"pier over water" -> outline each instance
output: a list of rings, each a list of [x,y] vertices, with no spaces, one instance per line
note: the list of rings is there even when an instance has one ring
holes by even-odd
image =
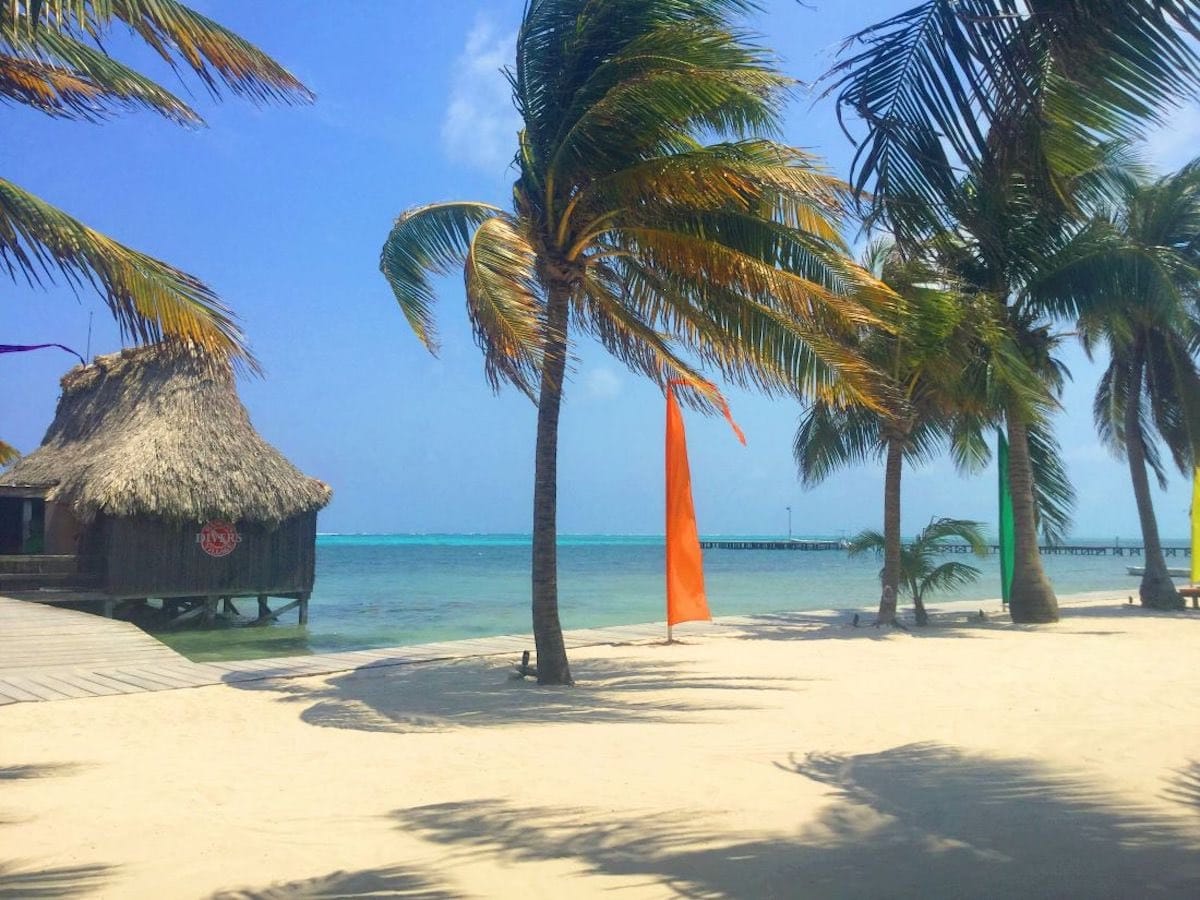
[[[821,551],[845,549],[847,545],[846,541],[810,540],[733,540],[700,540],[701,549],[771,550],[788,550]]]
[[[730,540],[701,540],[701,549],[726,550],[771,550],[826,551],[847,549],[849,542],[844,540],[803,540],[797,539],[755,540],[734,539]],[[1141,557],[1145,551],[1142,545],[1063,544],[1041,545],[1040,550],[1042,555]],[[938,551],[949,554],[971,554],[971,547],[964,543],[944,543],[939,545]],[[1164,557],[1190,557],[1192,551],[1186,546],[1163,546]],[[999,545],[993,544],[987,547],[989,553],[999,553]]]

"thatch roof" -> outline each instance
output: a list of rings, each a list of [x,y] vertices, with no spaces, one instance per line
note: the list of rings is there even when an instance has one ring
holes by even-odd
[[[149,517],[196,522],[216,518],[274,523],[325,506],[332,496],[328,485],[305,476],[256,433],[238,396],[230,367],[158,345],[95,358],[94,364],[73,368],[62,380],[63,391],[53,421],[40,447],[0,475],[0,485],[47,485],[47,499],[69,505],[82,521],[90,521],[99,513],[121,517]]]

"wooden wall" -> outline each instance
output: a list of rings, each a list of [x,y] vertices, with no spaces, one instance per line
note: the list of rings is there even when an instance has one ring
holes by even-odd
[[[59,503],[47,502],[45,516],[45,552],[49,554],[73,555],[79,553],[79,542],[82,526],[69,507]]]
[[[236,523],[241,540],[234,551],[225,557],[213,557],[204,552],[197,540],[202,523],[178,523],[153,520],[98,517],[93,530],[107,563],[104,591],[121,598],[308,593],[312,589],[315,567],[316,512],[291,518],[273,529],[258,523]]]

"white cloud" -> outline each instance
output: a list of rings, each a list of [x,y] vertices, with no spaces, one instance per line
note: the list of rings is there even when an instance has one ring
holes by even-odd
[[[1163,172],[1174,171],[1200,154],[1200,106],[1192,104],[1172,112],[1166,125],[1146,138],[1146,148],[1150,161]]]
[[[584,379],[583,387],[588,397],[601,400],[609,400],[618,396],[622,389],[622,384],[618,375],[610,369],[601,367],[592,369]]]
[[[514,53],[516,33],[498,34],[495,25],[481,14],[476,19],[467,37],[465,47],[455,63],[449,101],[442,123],[442,144],[451,159],[490,172],[501,170],[513,159],[520,120],[512,104],[511,88],[502,71]]]

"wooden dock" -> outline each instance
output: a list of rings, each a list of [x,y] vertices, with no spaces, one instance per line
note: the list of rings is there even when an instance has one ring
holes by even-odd
[[[785,540],[701,540],[701,549],[738,550],[782,550],[805,551],[824,551],[845,549],[846,545],[844,541],[810,540],[789,539]]]
[[[14,703],[73,699],[315,675],[453,659],[507,655],[516,663],[520,653],[533,647],[531,635],[512,635],[380,649],[224,662],[197,663],[190,661],[131,624],[88,613],[0,596],[0,706]],[[569,631],[563,635],[567,648],[665,637],[665,625],[645,624]]]
[[[728,550],[769,550],[822,551],[845,550],[849,543],[841,540],[801,540],[797,539],[763,540],[701,540],[701,549]],[[1141,557],[1145,549],[1139,545],[1057,544],[1040,546],[1040,554],[1050,556],[1092,556]],[[938,546],[938,551],[947,554],[969,554],[972,548],[964,543],[946,542]],[[1168,546],[1163,548],[1164,557],[1191,557],[1190,547]],[[988,545],[988,553],[999,553],[999,545]]]
[[[1040,546],[1039,551],[1044,556],[1088,556],[1141,557],[1145,549],[1140,545],[1090,545],[1053,544]],[[947,543],[940,545],[939,550],[944,553],[967,554],[972,551],[968,544]],[[1190,557],[1191,553],[1190,547],[1176,546],[1163,547],[1164,557]],[[988,549],[989,553],[999,553],[999,545],[990,545]]]

